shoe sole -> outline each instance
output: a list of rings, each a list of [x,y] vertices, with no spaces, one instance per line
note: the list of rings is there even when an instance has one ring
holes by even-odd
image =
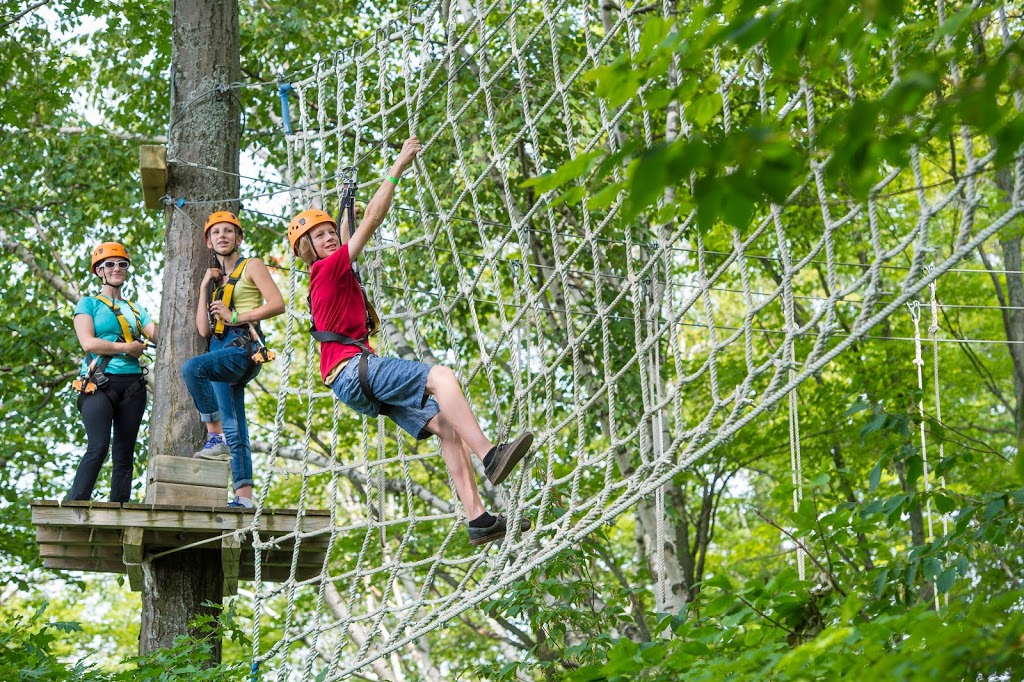
[[[210,461],[214,461],[231,462],[231,454],[225,454],[207,455],[199,453],[195,453],[192,458]]]
[[[499,533],[495,533],[485,536],[470,540],[469,544],[472,546],[477,546],[490,543],[496,541],[501,540],[505,537],[506,533],[504,530]]]
[[[493,485],[499,485],[505,480],[519,462],[525,457],[533,443],[533,434],[527,431],[522,434],[515,440],[503,451],[504,459],[498,462],[492,474],[488,478]]]
[[[473,546],[477,546],[490,543],[504,538],[507,533],[507,527],[505,530],[474,539],[470,539],[469,545]],[[532,528],[532,522],[528,519],[524,519],[521,523],[521,533],[528,531]]]

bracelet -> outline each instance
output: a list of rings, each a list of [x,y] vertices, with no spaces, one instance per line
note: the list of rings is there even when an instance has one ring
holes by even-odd
[[[393,176],[389,174],[390,175],[386,175],[385,179],[391,182],[396,185],[398,185],[400,181],[400,179]]]
[[[237,322],[237,310],[233,310],[232,313],[232,324],[236,324]]]

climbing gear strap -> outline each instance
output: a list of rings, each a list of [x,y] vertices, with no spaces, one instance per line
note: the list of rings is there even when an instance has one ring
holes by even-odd
[[[373,354],[365,340],[359,340],[339,333],[315,330],[315,321],[310,331],[311,336],[318,342],[335,342],[358,347],[360,351],[358,362],[358,377],[360,388],[364,395],[376,409],[378,413],[386,415],[390,412],[390,406],[378,400],[371,389],[368,378],[368,357]]]
[[[120,341],[128,342],[132,342],[134,338],[131,325],[126,318],[120,308],[113,300],[101,295],[93,297],[108,306],[116,317],[121,330]],[[121,302],[129,307],[134,313],[139,330],[138,335],[142,337],[146,336],[142,327],[141,314],[137,307],[129,301],[123,299]]]
[[[72,382],[73,388],[81,394],[90,394],[95,393],[97,389],[102,387],[109,381],[103,371],[111,359],[111,356],[92,356],[93,358],[89,365],[85,374],[76,379]]]
[[[229,310],[234,310],[234,306],[232,301],[234,290],[238,282],[241,278],[245,267],[249,259],[243,258],[237,262],[235,267],[228,277],[227,283],[211,291],[210,300],[211,304],[216,301],[222,301]],[[217,318],[213,325],[213,335],[220,339],[223,335],[226,327],[224,320]]]
[[[246,371],[238,381],[232,384],[236,386],[245,386],[253,379],[259,366],[275,359],[276,354],[267,348],[263,339],[256,325],[249,323],[248,327],[249,331],[248,335],[239,334],[225,347],[240,347],[245,349],[248,356],[248,366]]]

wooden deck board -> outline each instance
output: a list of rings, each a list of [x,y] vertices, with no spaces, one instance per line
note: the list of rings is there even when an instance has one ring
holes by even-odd
[[[244,533],[237,541],[233,531],[247,529],[254,520],[254,511],[223,507],[203,507],[154,504],[124,504],[93,502],[61,502],[49,500],[32,501],[32,518],[44,566],[55,569],[94,572],[128,573],[132,590],[142,589],[142,571],[138,564],[148,556],[206,540],[212,561],[221,561],[225,574],[225,587],[235,592],[238,580],[253,580],[254,560],[251,533]],[[288,509],[264,509],[259,518],[260,539],[265,541],[281,537],[279,547],[262,551],[260,557],[262,578],[270,582],[287,580],[291,566],[295,536],[296,510]],[[329,510],[308,510],[299,521],[299,532],[327,531],[301,540],[296,579],[305,580],[318,575],[325,560],[331,522]]]

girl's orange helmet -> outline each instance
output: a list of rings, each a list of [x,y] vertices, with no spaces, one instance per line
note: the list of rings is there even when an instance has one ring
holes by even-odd
[[[228,211],[216,211],[209,216],[205,224],[204,231],[205,238],[212,226],[221,222],[227,222],[233,224],[238,230],[240,235],[244,234],[239,218],[234,214]]]
[[[97,264],[106,259],[118,257],[123,258],[129,261],[131,260],[126,249],[122,244],[114,242],[105,242],[96,246],[92,253],[90,270],[94,270]]]
[[[308,209],[298,214],[291,220],[288,230],[288,238],[294,255],[298,255],[296,247],[299,239],[315,227],[324,223],[331,223],[336,231],[338,227],[334,219],[326,212],[320,209]]]

